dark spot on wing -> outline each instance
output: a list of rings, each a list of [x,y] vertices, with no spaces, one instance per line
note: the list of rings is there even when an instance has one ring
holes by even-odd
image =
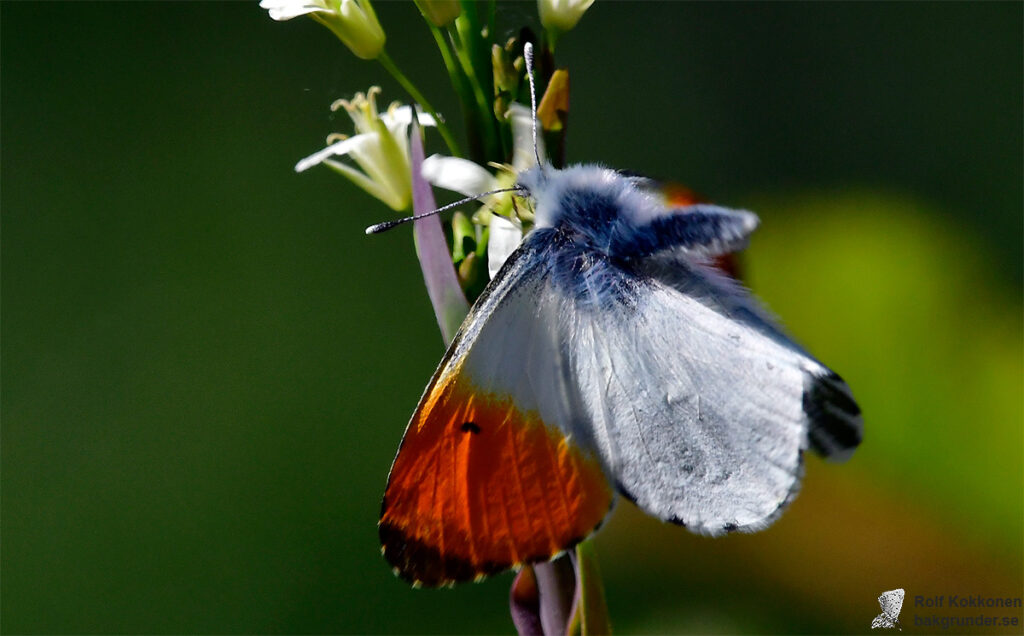
[[[481,428],[475,423],[471,421],[466,421],[460,427],[462,431],[467,432],[474,434],[478,434],[481,432]]]

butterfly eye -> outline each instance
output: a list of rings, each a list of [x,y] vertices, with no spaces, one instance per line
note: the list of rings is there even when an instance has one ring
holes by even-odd
[[[514,193],[519,196],[528,198],[532,198],[532,192],[530,188],[524,184],[520,182],[521,183],[516,183],[513,189]]]

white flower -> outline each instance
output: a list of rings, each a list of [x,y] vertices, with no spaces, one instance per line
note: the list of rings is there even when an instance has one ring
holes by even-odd
[[[425,160],[422,169],[422,175],[432,184],[442,188],[460,193],[468,197],[475,196],[485,192],[503,187],[495,176],[481,166],[469,160],[465,159],[440,155],[432,155]]]
[[[422,168],[422,175],[433,185],[460,193],[466,196],[475,196],[489,191],[511,187],[518,172],[528,169],[537,162],[533,147],[532,120],[530,109],[514,102],[510,107],[509,117],[511,121],[513,136],[513,164],[496,176],[483,167],[465,159],[436,155],[426,158]],[[523,228],[519,219],[498,214],[489,214],[488,255],[488,275],[493,278],[504,262],[522,240]],[[511,192],[490,196],[488,208],[512,211]],[[542,140],[538,139],[538,152],[543,161],[545,155]]]
[[[325,0],[261,0],[259,7],[268,10],[270,17],[277,21],[282,21],[289,20],[295,17],[315,12],[331,13],[332,9],[327,4]]]
[[[329,28],[357,56],[363,59],[376,59],[382,50],[385,42],[385,35],[369,0],[261,0],[260,7],[267,10],[271,18],[278,21],[283,21],[304,15],[309,15]]]
[[[492,215],[489,228],[488,241],[488,274],[490,279],[494,278],[506,260],[515,250],[523,239],[523,230],[521,225],[518,221],[514,222],[500,215]]]
[[[493,190],[510,187],[511,179],[506,174],[504,179],[495,176],[479,165],[465,159],[437,155],[433,155],[425,160],[422,169],[422,176],[434,185],[460,193],[466,196],[474,196]],[[504,262],[520,243],[523,235],[521,224],[517,220],[513,221],[499,214],[490,214],[488,223],[490,230],[488,236],[488,275],[492,279]],[[502,199],[510,197],[509,193],[491,196],[491,206],[502,208],[511,206],[502,205]]]
[[[332,111],[343,107],[352,119],[357,133],[353,136],[333,135],[327,139],[330,145],[298,162],[295,167],[297,173],[316,165],[324,164],[345,176],[367,192],[397,211],[407,210],[411,203],[411,170],[408,128],[412,120],[412,107],[392,103],[386,112],[378,114],[375,97],[380,93],[380,87],[370,87],[366,94],[358,93],[351,101],[339,100],[332,105]],[[435,122],[431,116],[420,113],[417,119],[421,125],[434,126]],[[362,172],[333,158],[347,155],[358,165]],[[335,143],[329,142],[341,138]]]
[[[538,8],[542,24],[547,29],[559,33],[563,33],[573,29],[587,9],[593,4],[594,0],[538,0]]]

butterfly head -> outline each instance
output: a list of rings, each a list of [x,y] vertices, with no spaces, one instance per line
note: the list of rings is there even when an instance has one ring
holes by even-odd
[[[516,185],[517,190],[533,202],[536,228],[555,228],[579,242],[585,243],[600,249],[608,246],[613,234],[626,231],[636,223],[644,221],[641,217],[657,215],[663,207],[635,185],[633,180],[615,171],[596,164],[580,164],[560,170],[548,165],[534,167],[520,173]]]

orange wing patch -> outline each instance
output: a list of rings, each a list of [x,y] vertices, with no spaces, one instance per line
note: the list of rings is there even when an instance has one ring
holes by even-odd
[[[391,470],[378,527],[384,555],[403,579],[432,586],[480,578],[526,562],[545,561],[582,540],[598,526],[611,506],[613,493],[598,461],[564,438],[557,428],[545,426],[537,413],[519,411],[509,397],[478,392],[458,370],[437,381],[413,418]]]

